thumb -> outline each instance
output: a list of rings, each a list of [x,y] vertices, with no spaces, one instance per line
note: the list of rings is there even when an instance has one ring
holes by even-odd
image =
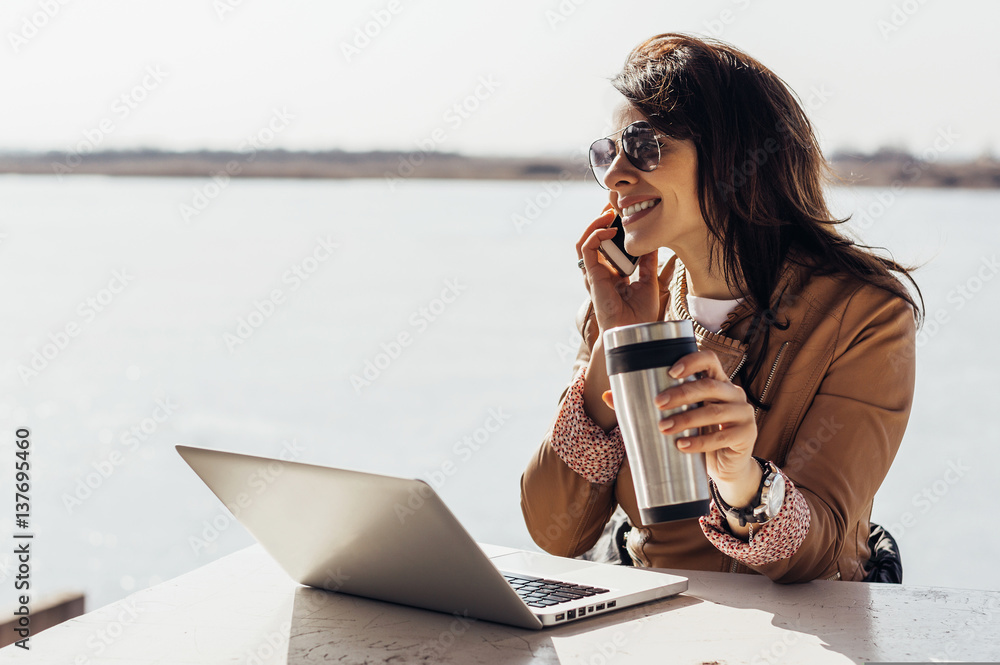
[[[614,409],[613,400],[613,396],[612,391],[609,390],[602,393],[602,398],[603,400],[609,408]]]

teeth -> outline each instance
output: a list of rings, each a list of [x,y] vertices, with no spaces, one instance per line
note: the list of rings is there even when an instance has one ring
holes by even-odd
[[[659,199],[654,199],[652,200],[648,200],[628,207],[623,209],[622,212],[625,217],[630,216],[640,211],[656,205],[659,201]]]

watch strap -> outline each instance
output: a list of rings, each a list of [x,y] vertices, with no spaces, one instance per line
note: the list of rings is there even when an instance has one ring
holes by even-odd
[[[761,481],[753,498],[748,506],[740,509],[735,508],[723,500],[714,480],[709,479],[710,489],[713,499],[720,511],[738,521],[741,527],[751,523],[762,523],[770,519],[766,514],[766,510],[757,515],[757,510],[761,505],[765,481],[773,474],[778,473],[777,468],[770,462],[753,455],[754,460],[761,466],[762,472]]]

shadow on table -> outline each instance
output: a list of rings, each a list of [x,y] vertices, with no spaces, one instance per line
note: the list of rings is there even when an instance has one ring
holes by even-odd
[[[565,647],[566,641],[586,633],[587,648],[610,656],[645,623],[647,617],[702,603],[700,599],[687,596],[674,596],[556,627],[536,631],[420,609],[308,587],[296,588],[288,646],[287,665],[324,662],[463,663],[480,662],[517,663],[560,661],[553,640]]]
[[[706,601],[736,609],[756,610],[772,615],[770,624],[782,631],[757,652],[746,654],[750,661],[763,663],[784,662],[784,656],[813,635],[826,650],[860,661],[885,660],[883,650],[876,644],[872,613],[873,596],[899,590],[897,585],[871,584],[862,582],[818,581],[801,584],[778,584],[760,575],[739,575],[739,586],[729,583],[733,577],[726,573],[707,573],[700,571],[661,569],[665,572],[687,576],[689,580],[688,594]]]

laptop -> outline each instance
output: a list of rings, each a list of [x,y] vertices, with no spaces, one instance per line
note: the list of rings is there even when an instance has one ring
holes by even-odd
[[[313,587],[531,629],[559,625],[684,592],[688,586],[688,578],[664,573],[560,557],[503,547],[476,544],[428,483],[421,480],[400,478],[217,450],[177,445],[178,453],[295,582]]]

